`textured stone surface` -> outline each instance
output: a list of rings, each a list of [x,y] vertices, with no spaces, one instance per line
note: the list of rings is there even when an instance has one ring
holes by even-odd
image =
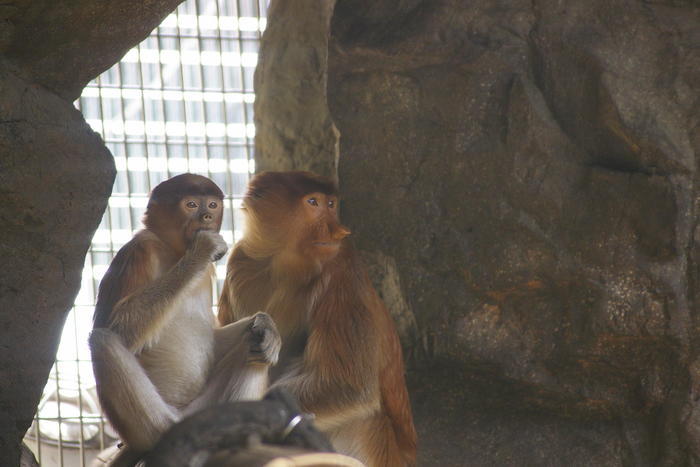
[[[344,221],[353,228],[358,247],[391,257],[396,262],[406,299],[417,321],[418,337],[410,347],[414,402],[424,465],[517,465],[672,465],[697,460],[700,419],[693,395],[698,389],[687,363],[695,354],[695,271],[696,176],[700,87],[699,12],[693,4],[671,6],[633,1],[536,2],[382,2],[398,10],[390,16],[373,2],[340,0],[333,19],[328,94],[332,116],[341,133],[339,176],[345,193]],[[465,376],[459,387],[450,389],[460,371]],[[448,368],[442,373],[435,370],[436,361]]]
[[[65,317],[79,289],[85,254],[105,208],[115,174],[114,161],[98,135],[92,131],[72,104],[88,81],[110,66],[151,31],[181,0],[68,1],[40,0],[14,0],[0,4],[0,192],[0,255],[3,265],[0,275],[0,466],[19,466],[21,440],[31,421],[54,359]]]
[[[275,73],[318,81],[318,73],[328,72],[326,101],[341,136],[338,173],[344,197],[343,218],[370,266],[376,284],[397,318],[409,363],[409,383],[419,432],[421,465],[700,465],[700,360],[698,356],[698,219],[697,165],[700,137],[700,5],[694,1],[654,2],[627,0],[557,1],[337,0],[331,23],[327,71],[320,62],[268,63]],[[268,147],[258,139],[258,153],[273,150],[276,155],[265,168],[310,168],[318,159],[301,160],[295,144],[311,147],[303,120],[318,113],[299,111],[298,102],[293,107],[257,107],[259,121],[280,121],[273,113],[296,116],[279,130],[293,143]],[[264,43],[265,48],[285,50],[306,41],[290,32]],[[285,94],[284,88],[261,82],[258,92]],[[306,24],[290,9],[280,24]],[[314,95],[311,108],[318,109],[322,95]]]
[[[114,1],[92,0],[10,0],[0,5],[0,20],[2,24],[0,31],[0,54],[17,64],[21,73],[30,82],[44,86],[68,100],[75,100],[89,81],[113,65],[132,47],[148,36],[167,14],[176,8],[184,0],[122,0]]]
[[[269,5],[267,28],[262,38],[258,64],[255,74],[256,99],[255,103],[256,145],[255,159],[257,171],[272,170],[308,170],[331,177],[336,177],[338,142],[338,133],[331,120],[325,98],[326,83],[327,45],[329,34],[329,25],[335,0],[306,0],[299,2],[272,0]]]
[[[17,465],[10,460],[31,420],[54,359],[66,314],[79,290],[85,254],[105,208],[114,177],[114,162],[98,135],[92,131],[72,105],[39,86],[30,85],[0,66],[0,201],[3,207],[0,211],[0,254],[4,266],[0,272],[0,419],[0,465]]]

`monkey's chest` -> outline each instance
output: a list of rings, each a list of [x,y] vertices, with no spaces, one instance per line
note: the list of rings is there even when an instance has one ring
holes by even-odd
[[[145,351],[140,355],[140,360],[152,381],[165,401],[177,407],[183,407],[199,394],[206,382],[213,358],[213,333],[214,317],[209,308],[202,309],[201,304],[190,303],[186,300],[178,304],[179,308],[173,320],[165,326],[156,345]]]

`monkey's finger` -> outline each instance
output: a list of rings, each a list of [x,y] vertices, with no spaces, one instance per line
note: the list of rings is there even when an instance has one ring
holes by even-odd
[[[265,313],[258,313],[253,318],[250,330],[251,336],[251,353],[260,356],[265,362],[275,364],[278,358],[279,351],[281,347],[281,340],[273,319]]]

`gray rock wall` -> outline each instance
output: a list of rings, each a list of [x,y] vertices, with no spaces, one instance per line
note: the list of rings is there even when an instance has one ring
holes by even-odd
[[[295,49],[318,51],[329,40],[327,63],[313,59],[265,63],[269,73],[298,78],[300,87],[327,79],[326,102],[340,135],[338,175],[343,193],[343,218],[370,266],[374,281],[397,318],[408,360],[408,377],[420,441],[421,465],[700,465],[700,424],[697,327],[697,159],[700,141],[700,4],[691,1],[661,2],[629,0],[576,2],[572,1],[337,0],[327,36],[317,34],[325,19],[315,22],[315,46],[289,28],[275,30],[275,25],[307,23],[310,16],[289,9],[269,18],[269,31],[287,31],[263,42],[263,57]],[[278,121],[290,145],[267,145],[268,132],[259,133],[258,153],[274,152],[265,169],[313,168],[319,165],[317,145],[302,128],[315,123],[323,97],[315,85],[310,108],[283,105],[287,99],[299,103],[300,90],[257,80],[257,93],[284,93],[277,106],[256,106],[258,121]]]
[[[0,256],[3,266],[0,272],[0,466],[19,466],[21,439],[30,424],[54,359],[65,318],[79,289],[85,254],[105,208],[115,175],[113,159],[98,135],[91,130],[72,103],[87,82],[112,65],[131,47],[144,38],[181,0],[68,1],[34,0],[5,2],[0,7],[0,207]]]
[[[326,101],[328,38],[328,33],[335,0],[304,0],[297,2],[271,1],[267,12],[269,20],[261,42],[258,64],[255,73],[256,170],[306,170],[336,178],[338,151],[338,133],[331,119]]]
[[[392,1],[338,0],[332,22],[327,100],[340,134],[339,178],[344,189],[343,216],[360,248],[395,260],[406,301],[417,322],[417,336],[409,346],[411,387],[424,465],[669,465],[699,462],[700,413],[694,399],[699,387],[693,369],[697,349],[696,274],[697,162],[700,140],[700,7],[692,2],[590,1]]]

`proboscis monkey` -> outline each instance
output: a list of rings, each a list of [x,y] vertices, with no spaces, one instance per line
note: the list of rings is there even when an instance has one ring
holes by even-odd
[[[216,184],[204,176],[183,174],[164,181],[153,189],[144,218],[145,229],[140,231],[117,253],[100,285],[94,319],[94,328],[89,339],[99,399],[106,415],[126,445],[112,465],[130,465],[152,446],[169,426],[190,412],[218,402],[260,398],[267,388],[269,366],[276,362],[281,343],[273,321],[262,312],[223,327],[217,327],[212,310],[212,282],[215,272],[213,263],[226,253],[227,245],[219,233],[223,211],[223,194]]]
[[[263,310],[272,316],[282,337],[282,347],[279,364],[272,370],[272,387],[286,387],[298,397],[303,409],[315,414],[317,426],[328,435],[338,451],[356,457],[370,466],[398,466],[415,464],[416,438],[405,382],[401,347],[392,319],[371,284],[358,258],[345,238],[351,232],[339,222],[337,188],[331,180],[306,172],[264,172],[252,179],[243,203],[247,221],[243,237],[236,245],[229,259],[218,314],[220,324],[229,323]]]

